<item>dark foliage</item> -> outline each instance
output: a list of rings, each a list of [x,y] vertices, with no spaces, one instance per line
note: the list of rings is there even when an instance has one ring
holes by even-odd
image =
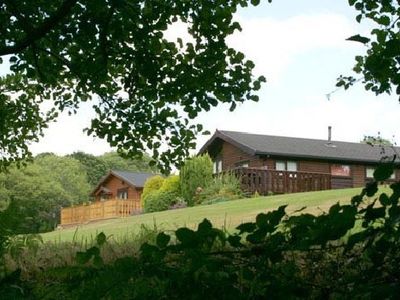
[[[353,70],[362,76],[361,78],[366,90],[370,90],[376,94],[388,93],[389,94],[394,91],[400,98],[400,40],[399,29],[400,23],[399,2],[394,0],[386,0],[382,1],[370,0],[349,0],[349,4],[355,8],[358,12],[356,19],[359,23],[364,19],[373,22],[374,27],[368,37],[362,36],[358,34],[349,38],[348,40],[358,42],[366,45],[367,50],[365,55],[356,56],[356,64]],[[342,86],[346,89],[358,81],[354,76],[341,76],[338,81],[338,86]]]
[[[260,1],[233,0],[165,1],[151,0],[147,1],[107,0],[88,1],[76,0],[32,1],[0,1],[0,60],[9,59],[11,73],[0,79],[0,153],[0,169],[5,167],[12,161],[31,156],[27,144],[38,139],[49,122],[61,111],[75,112],[82,101],[90,101],[94,95],[93,107],[97,115],[93,119],[87,133],[105,139],[121,153],[132,158],[140,158],[146,150],[151,150],[154,163],[167,172],[172,164],[180,164],[194,146],[194,138],[203,131],[203,125],[191,122],[201,111],[207,111],[220,103],[227,103],[233,111],[237,104],[248,100],[258,101],[254,91],[259,90],[264,77],[253,78],[254,63],[245,59],[244,54],[227,46],[225,38],[241,28],[232,18],[238,7],[247,6],[249,2],[255,5]],[[167,40],[164,34],[170,27],[179,22],[186,24],[190,40]],[[40,110],[40,103],[50,101],[54,108],[45,113]],[[160,151],[160,144],[169,145],[165,151]]]
[[[201,222],[196,230],[183,227],[176,230],[173,235],[162,232],[158,234],[154,244],[145,243],[141,246],[139,255],[127,255],[107,264],[102,261],[101,250],[107,239],[102,233],[97,236],[96,244],[85,251],[77,252],[75,265],[44,270],[38,278],[22,280],[15,271],[0,282],[0,296],[18,294],[22,297],[28,295],[35,299],[204,299],[371,299],[381,298],[395,299],[400,291],[400,205],[400,183],[391,184],[391,195],[383,193],[377,197],[377,182],[369,185],[347,205],[335,204],[327,212],[320,215],[298,214],[287,215],[284,205],[271,212],[258,214],[255,221],[241,224],[234,233],[227,233],[216,228],[206,219]],[[388,165],[382,165],[375,174],[390,174]]]

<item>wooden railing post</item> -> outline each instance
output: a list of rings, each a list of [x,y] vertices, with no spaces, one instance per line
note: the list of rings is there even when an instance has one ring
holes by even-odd
[[[240,167],[231,171],[236,176],[240,182],[242,190],[251,193],[257,192],[264,195],[270,191],[276,193],[287,193],[313,191],[330,189],[331,185],[331,178],[330,174],[324,173],[295,172],[291,171],[282,171],[262,169]]]

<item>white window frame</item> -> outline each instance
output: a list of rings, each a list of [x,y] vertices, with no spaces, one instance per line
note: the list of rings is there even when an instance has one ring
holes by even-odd
[[[286,164],[286,170],[292,172],[297,172],[298,166],[297,167],[297,162],[293,161],[287,161]],[[289,166],[294,166],[294,168],[289,168]]]
[[[298,170],[298,163],[295,161],[290,161],[279,160],[275,161],[275,170],[280,171],[284,171],[297,172]],[[289,171],[289,166],[293,167],[294,165],[295,167],[296,168],[291,168]]]
[[[249,160],[242,160],[244,161],[240,161],[236,163],[235,162],[235,167],[241,168],[239,167],[248,168],[249,166]]]
[[[218,174],[222,172],[222,158],[220,157],[216,158],[215,159],[213,162],[213,174]]]
[[[121,189],[117,191],[117,198],[121,200],[127,200],[128,198],[128,189]]]
[[[373,167],[366,167],[366,175],[365,173],[366,178],[370,179],[373,178],[373,174],[375,170],[375,168]]]
[[[279,160],[281,161],[275,161],[275,170],[280,171],[286,171],[286,163],[287,162],[283,161]]]

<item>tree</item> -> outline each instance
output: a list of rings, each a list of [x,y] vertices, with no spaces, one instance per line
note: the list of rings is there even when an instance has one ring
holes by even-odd
[[[10,200],[9,196],[9,192],[5,187],[5,178],[6,178],[5,174],[1,174],[0,172],[0,211],[2,211],[6,209],[8,205],[9,200]]]
[[[135,172],[135,171],[150,172],[158,172],[157,168],[153,166],[148,166],[151,159],[147,154],[143,154],[142,158],[132,159],[125,159],[123,158],[115,152],[107,152],[97,158],[102,161],[105,165],[107,170],[115,169],[116,170],[123,170]]]
[[[87,175],[87,180],[89,184],[93,187],[99,182],[100,178],[106,174],[108,169],[107,165],[100,158],[93,155],[78,151],[79,152],[75,152],[72,154],[68,156],[79,161],[83,168],[84,168]]]
[[[389,95],[394,89],[400,98],[400,36],[399,32],[400,22],[400,18],[399,1],[389,0],[380,1],[372,0],[349,0],[349,4],[355,8],[359,13],[355,19],[359,22],[364,19],[371,21],[377,25],[372,30],[369,37],[362,36],[358,34],[349,38],[350,40],[362,43],[366,45],[368,49],[365,55],[356,56],[356,64],[353,71],[363,76],[359,80],[362,80],[366,90],[370,90],[376,94],[388,93]],[[338,81],[337,85],[346,87],[346,89],[355,83],[357,79],[352,76],[341,76]]]
[[[205,154],[206,155],[197,156],[186,160],[184,164],[180,170],[180,180],[181,192],[184,199],[189,206],[193,206],[200,199],[195,199],[196,194],[198,196],[201,191],[212,182],[212,162],[209,155]]]
[[[0,79],[0,167],[5,168],[13,161],[31,156],[27,145],[43,134],[43,128],[62,111],[74,112],[83,101],[92,101],[96,116],[87,130],[88,134],[104,138],[126,156],[140,158],[146,149],[151,152],[155,164],[165,171],[173,164],[179,164],[194,145],[195,136],[203,132],[203,126],[192,121],[201,111],[206,111],[220,103],[227,103],[233,111],[237,104],[249,100],[259,100],[253,92],[259,89],[264,77],[254,78],[252,74],[254,63],[245,59],[244,55],[227,46],[224,39],[241,27],[232,17],[238,6],[248,6],[248,0],[210,1],[144,0],[140,1],[114,0],[85,1],[81,0],[58,0],[52,1],[34,0],[18,2],[6,0],[0,2],[0,59],[9,59],[11,74]],[[175,41],[169,41],[164,36],[165,31],[178,22],[186,24],[192,40],[184,41],[179,38]],[[44,113],[39,109],[42,102],[51,102],[53,107]],[[160,151],[161,144],[167,145],[166,150]],[[251,0],[252,5],[260,2]]]
[[[52,180],[59,183],[66,194],[65,196],[67,201],[71,203],[80,203],[88,200],[90,188],[85,170],[78,160],[70,157],[61,157],[54,155],[48,155],[46,156],[35,159],[35,163],[40,167],[42,172],[49,174],[54,179]]]
[[[13,202],[18,209],[20,216],[14,227],[15,233],[27,233],[48,231],[53,230],[60,220],[60,208],[88,200],[90,188],[84,170],[78,161],[69,157],[60,157],[50,154],[37,156],[32,163],[23,168],[9,168],[9,172],[5,174],[0,174],[0,196],[6,196],[7,203]]]
[[[378,134],[377,136],[364,136],[363,141],[362,139],[361,143],[365,143],[370,145],[387,146],[393,146],[393,143],[389,140],[381,137],[379,133]]]

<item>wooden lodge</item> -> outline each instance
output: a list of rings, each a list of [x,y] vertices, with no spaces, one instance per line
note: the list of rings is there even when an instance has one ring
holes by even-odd
[[[289,193],[365,186],[367,182],[373,180],[373,172],[383,156],[392,157],[396,155],[395,163],[399,165],[400,147],[374,146],[366,144],[335,141],[331,141],[329,128],[328,140],[322,140],[275,136],[228,131],[216,131],[200,150],[199,154],[208,153],[213,161],[215,175],[225,172],[232,172],[240,179],[242,188],[245,192],[263,195],[270,193]],[[400,181],[400,170],[396,169],[389,181]]]
[[[102,178],[91,194],[93,200],[90,204],[84,205],[80,205],[61,209],[61,226],[86,223],[92,221],[112,218],[129,216],[141,212],[141,196],[146,179],[155,175],[148,173],[141,173],[111,170],[107,175]]]

